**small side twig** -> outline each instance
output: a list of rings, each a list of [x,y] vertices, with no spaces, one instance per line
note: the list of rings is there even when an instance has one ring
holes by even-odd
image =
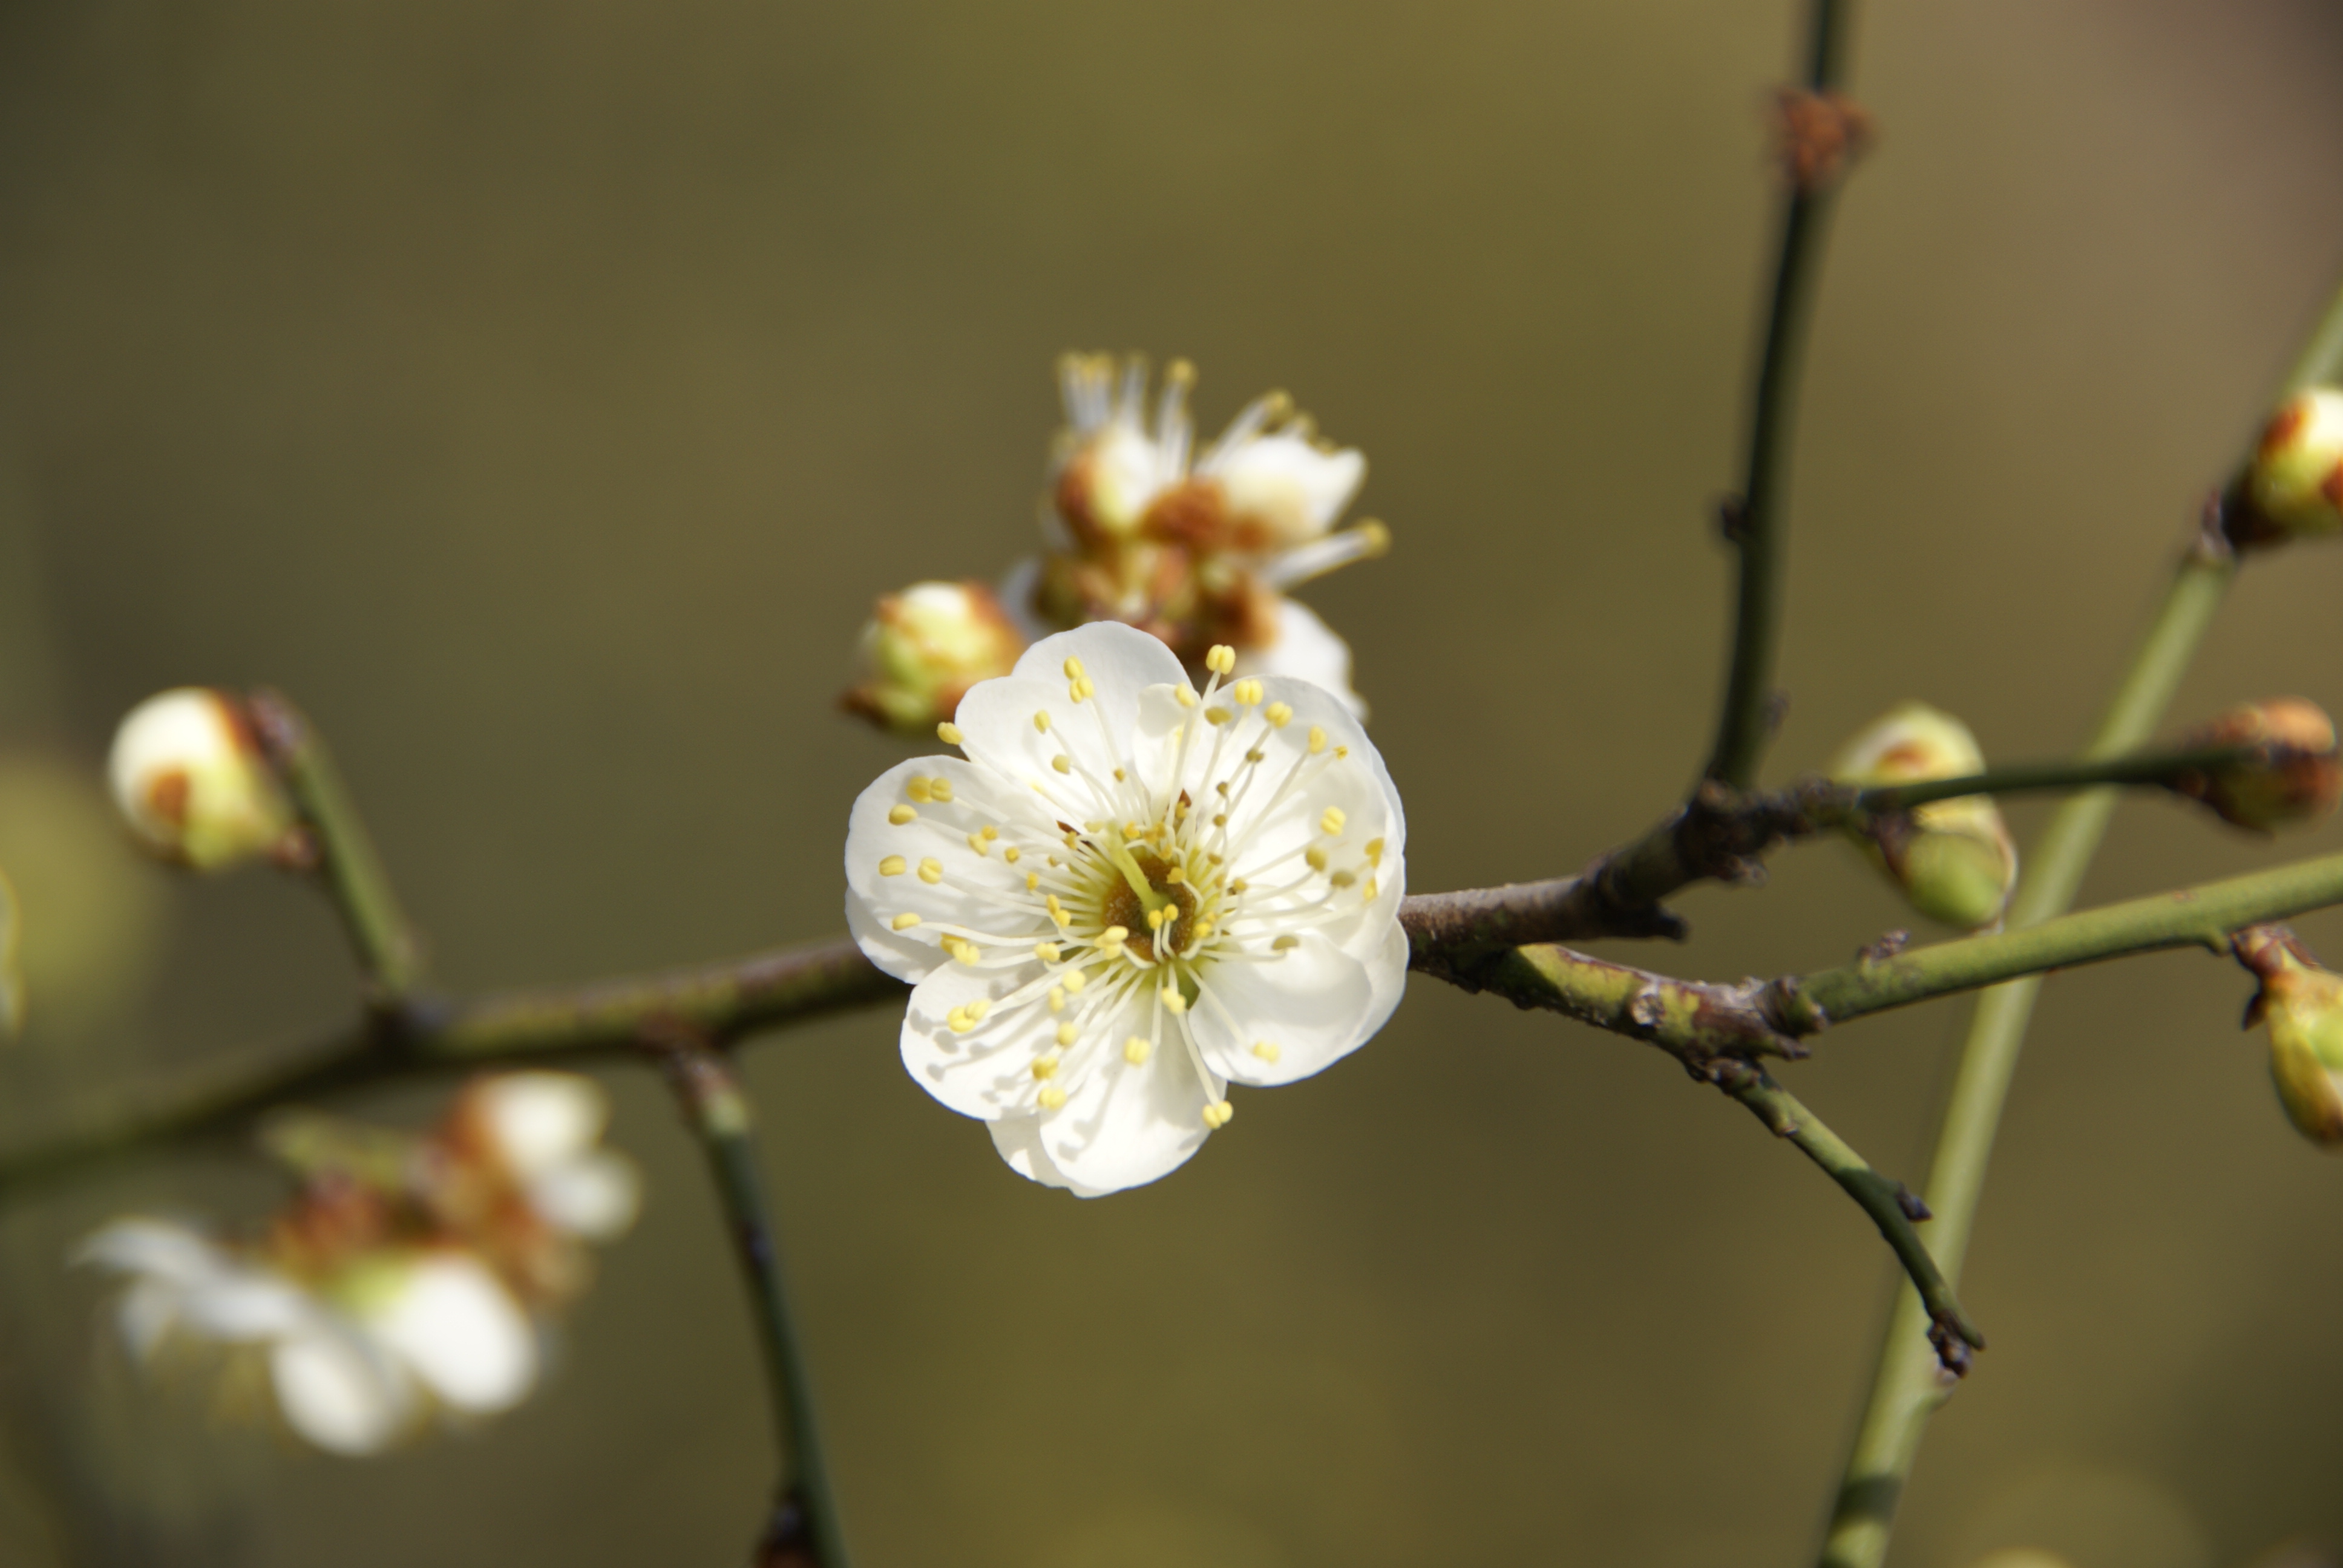
[[[1902,1184],[1882,1175],[1792,1094],[1755,1064],[1737,1063],[1713,1075],[1720,1090],[1753,1112],[1775,1135],[1788,1140],[1835,1181],[1873,1221],[1911,1281],[1930,1320],[1929,1338],[1945,1370],[1956,1377],[1966,1373],[1972,1351],[1985,1349],[1986,1340],[1968,1317],[1915,1228],[1930,1216],[1926,1206]]]
[[[703,1146],[750,1300],[784,1470],[772,1513],[763,1528],[751,1560],[752,1568],[848,1568],[849,1562],[828,1474],[805,1358],[790,1307],[754,1139],[750,1104],[729,1061],[687,1027],[661,1022],[645,1030],[642,1042],[660,1064],[687,1125]]]
[[[317,875],[333,900],[367,980],[371,1004],[387,1010],[397,1009],[424,979],[421,949],[394,892],[360,815],[315,726],[281,693],[265,689],[250,693],[246,701],[260,747],[281,779],[306,829],[307,869]]]

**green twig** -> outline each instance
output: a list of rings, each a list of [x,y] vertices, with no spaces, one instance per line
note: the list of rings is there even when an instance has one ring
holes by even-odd
[[[1717,735],[1704,775],[1736,790],[1750,789],[1772,727],[1773,678],[1778,639],[1784,553],[1782,515],[1794,436],[1799,376],[1834,192],[1832,180],[1793,181],[1784,208],[1765,338],[1754,399],[1741,496],[1729,515],[1740,564],[1733,647]],[[1811,15],[1806,85],[1815,95],[1835,93],[1843,83],[1850,5],[1846,0],[1815,0]]]
[[[668,1030],[651,1040],[685,1120],[704,1150],[749,1292],[784,1472],[774,1511],[757,1548],[757,1568],[848,1568],[849,1561],[821,1443],[806,1358],[795,1325],[758,1157],[749,1102],[726,1059],[684,1031]]]
[[[1986,1340],[1969,1319],[1920,1237],[1916,1222],[1931,1218],[1928,1209],[1902,1184],[1884,1177],[1795,1098],[1760,1069],[1747,1067],[1720,1078],[1719,1088],[1754,1112],[1775,1135],[1787,1139],[1835,1181],[1873,1221],[1908,1276],[1933,1324],[1932,1337],[1941,1363],[1956,1375],[1966,1369],[1969,1350],[1985,1348]]]
[[[423,979],[420,948],[403,913],[361,817],[342,781],[324,741],[309,720],[283,694],[261,689],[246,699],[258,739],[307,828],[315,867],[340,916],[377,1005],[390,1010],[405,1000]]]
[[[1878,1568],[1885,1559],[1895,1513],[1930,1416],[1948,1392],[1918,1349],[1917,1300],[1898,1293],[1821,1553],[1822,1568]],[[2028,978],[1982,995],[1956,1071],[1928,1178],[1927,1201],[1939,1218],[1932,1231],[1933,1251],[1947,1278],[1957,1282],[1996,1131],[2041,981]],[[2130,665],[2085,755],[2110,757],[2139,745],[2158,722],[2235,571],[2234,557],[2209,528],[2180,567],[2160,613]],[[2030,856],[2031,869],[2013,903],[2008,921],[2015,930],[2046,920],[2071,904],[2113,813],[2114,794],[2096,790],[2066,803],[2049,824]],[[2343,291],[2338,291],[2286,381],[2281,397],[2333,378],[2343,369]]]
[[[2177,751],[2142,751],[2105,759],[2085,757],[2070,760],[2000,768],[1965,777],[1863,789],[1852,801],[1856,812],[1874,813],[1907,809],[1927,803],[1975,795],[2002,796],[2036,792],[2062,792],[2108,785],[2173,788],[2190,775],[2266,759],[2273,749],[2249,745],[2201,748]]]

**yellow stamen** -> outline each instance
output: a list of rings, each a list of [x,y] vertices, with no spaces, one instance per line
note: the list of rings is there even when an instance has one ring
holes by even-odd
[[[1385,839],[1380,838],[1369,840],[1365,847],[1364,853],[1369,865],[1378,865],[1385,846]]]
[[[972,832],[965,836],[970,848],[980,857],[985,857],[989,852],[989,846],[981,835]]]
[[[1060,1047],[1069,1047],[1075,1043],[1078,1034],[1076,1026],[1071,1022],[1059,1024],[1055,1036],[1057,1043]]]
[[[1014,863],[1021,859],[1021,849],[1014,845],[1004,848],[1004,860],[1010,863]]]
[[[1063,675],[1070,680],[1081,678],[1085,673],[1085,668],[1081,659],[1078,657],[1069,657],[1064,660],[1061,668]]]
[[[909,799],[915,803],[927,803],[932,797],[930,779],[923,776],[913,776],[906,783],[906,793]]]
[[[1183,708],[1192,709],[1196,706],[1199,699],[1192,689],[1183,685],[1175,690],[1175,700]]]
[[[1308,750],[1313,755],[1323,753],[1327,741],[1326,733],[1322,727],[1312,726],[1308,734]]]
[[[920,917],[915,913],[907,911],[895,916],[891,922],[891,929],[898,931],[907,930],[920,924]]]
[[[1303,859],[1312,871],[1322,872],[1327,869],[1328,859],[1323,849],[1313,847],[1305,851]]]
[[[937,726],[937,733],[940,739],[949,746],[959,746],[963,744],[964,735],[956,725],[949,721],[943,721]]]
[[[1298,936],[1289,933],[1277,937],[1272,943],[1272,950],[1279,951],[1290,950],[1299,946],[1301,940]]]
[[[938,803],[950,803],[954,798],[953,787],[948,779],[938,777],[930,780],[930,788],[932,799]]]
[[[1087,978],[1083,971],[1078,970],[1069,971],[1064,975],[1063,987],[1071,994],[1081,992],[1087,986]]]
[[[1066,1005],[1066,996],[1063,987],[1051,987],[1048,994],[1048,1009],[1052,1014],[1062,1013]]]
[[[1186,1011],[1188,1004],[1183,995],[1174,987],[1167,985],[1160,990],[1159,997],[1165,1009],[1175,1015]]]
[[[1281,701],[1270,704],[1263,711],[1263,718],[1273,729],[1282,730],[1293,719],[1293,711],[1290,705]]]
[[[1046,963],[1055,963],[1061,961],[1061,950],[1058,944],[1045,941],[1035,945],[1033,949],[1034,956]]]
[[[880,860],[878,867],[879,872],[882,877],[890,877],[901,874],[906,870],[908,862],[902,855],[890,855]]]
[[[1265,1062],[1275,1063],[1280,1060],[1282,1053],[1281,1048],[1275,1042],[1259,1041],[1251,1047],[1251,1053]]]
[[[1232,716],[1230,710],[1215,706],[1205,709],[1205,717],[1209,724],[1216,727],[1227,723]]]
[[[1151,1054],[1152,1045],[1145,1037],[1132,1036],[1127,1040],[1123,1049],[1123,1056],[1127,1062],[1135,1066],[1143,1064]]]
[[[921,881],[930,885],[940,884],[943,878],[943,868],[940,861],[931,857],[924,859],[919,863],[917,874]]]
[[[1120,925],[1112,925],[1105,928],[1096,940],[1096,945],[1104,949],[1118,949],[1126,941],[1130,934],[1128,929]]]
[[[908,824],[916,819],[917,813],[912,806],[899,803],[890,808],[889,814],[889,821],[893,825],[900,826]]]
[[[1071,770],[1071,759],[1065,754],[1059,754],[1051,759],[1051,767],[1062,775],[1070,774]]]
[[[1046,1055],[1034,1060],[1031,1070],[1036,1080],[1046,1081],[1054,1077],[1060,1064],[1059,1060],[1053,1056]]]
[[[1256,678],[1247,678],[1234,683],[1231,689],[1231,699],[1240,707],[1259,706],[1264,699],[1264,691],[1261,682]]]
[[[1346,815],[1341,808],[1330,805],[1322,814],[1320,824],[1321,831],[1330,837],[1341,835],[1346,824]]]
[[[1050,728],[1050,717],[1045,710],[1034,712],[1032,722],[1037,731],[1046,733]]]
[[[1226,1126],[1232,1118],[1233,1109],[1229,1101],[1222,1100],[1207,1105],[1203,1110],[1202,1118],[1208,1128],[1217,1130]]]
[[[1232,646],[1222,644],[1212,646],[1208,651],[1206,661],[1207,668],[1224,677],[1232,672],[1235,658],[1235,651]]]
[[[1063,1108],[1067,1099],[1064,1090],[1053,1083],[1044,1085],[1037,1096],[1038,1102],[1043,1110],[1053,1111]]]

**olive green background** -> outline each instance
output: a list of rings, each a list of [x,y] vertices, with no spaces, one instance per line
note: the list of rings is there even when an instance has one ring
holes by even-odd
[[[1762,110],[1794,56],[1797,8],[1780,3],[1123,5],[450,0],[16,0],[0,14],[0,851],[25,892],[36,1027],[0,1064],[0,1139],[341,1018],[350,976],[327,912],[265,871],[194,886],[132,860],[93,792],[115,717],[167,684],[281,682],[327,727],[451,987],[583,978],[838,930],[847,805],[900,751],[832,711],[870,598],[917,577],[992,576],[1030,547],[1061,349],[1192,356],[1206,427],[1278,385],[1372,459],[1362,510],[1391,521],[1397,550],[1306,594],[1349,639],[1410,817],[1413,889],[1565,872],[1653,819],[1698,766],[1719,678],[1729,567],[1708,519],[1732,476],[1771,211]],[[1317,1081],[1240,1099],[1236,1125],[1161,1186],[1088,1204],[1024,1184],[902,1074],[880,1012],[757,1042],[748,1055],[860,1568],[1358,1568],[1424,1563],[1785,1567],[1809,1561],[1893,1282],[1887,1254],[1851,1204],[1743,1113],[1635,1045],[1422,982],[1380,1040]],[[1795,469],[1781,779],[1906,695],[1965,715],[1996,758],[2057,753],[2087,729],[2207,488],[2237,450],[2343,259],[2343,15],[2308,3],[1896,3],[1864,7],[1854,81],[1884,136],[1838,212]],[[2184,953],[2063,977],[2050,986],[2006,1121],[1965,1292],[1994,1344],[1929,1439],[1895,1561],[1937,1568],[2031,1543],[2089,1568],[2231,1568],[2294,1533],[2343,1540],[2343,1171],[2283,1125],[2234,969]],[[367,1464],[317,1458],[216,1410],[206,1379],[146,1388],[100,1340],[97,1284],[62,1267],[74,1237],[128,1210],[261,1215],[275,1178],[236,1149],[164,1151],[0,1218],[0,1382],[9,1417],[0,1560],[85,1564],[734,1563],[757,1524],[774,1466],[744,1312],[696,1158],[648,1073],[615,1064],[616,1139],[648,1166],[650,1206],[566,1327],[558,1376],[510,1418]],[[1697,940],[1649,960],[1719,979],[1833,963],[1906,916],[1850,851],[1823,844],[1778,857],[1770,888],[1687,895]],[[2343,707],[2343,547],[2257,563],[2225,609],[2177,712],[2289,691]],[[1958,1004],[1831,1034],[1794,1085],[1885,1169],[1918,1179]],[[2087,896],[2103,900],[2338,847],[2333,828],[2264,845],[2163,802],[2127,806]],[[420,1119],[444,1090],[417,1085],[356,1108]],[[2343,919],[2304,927],[2343,957]]]

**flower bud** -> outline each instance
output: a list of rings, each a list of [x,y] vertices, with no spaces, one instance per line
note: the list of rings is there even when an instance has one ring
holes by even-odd
[[[843,707],[906,735],[929,735],[939,722],[950,719],[969,686],[1011,672],[1024,642],[991,591],[980,583],[920,582],[900,594],[881,596],[860,639],[861,680],[840,699]]]
[[[266,854],[280,843],[296,824],[292,808],[259,748],[242,704],[231,695],[213,689],[182,688],[157,694],[134,708],[116,730],[109,762],[111,784],[119,809],[140,844],[159,857],[201,870],[216,870]]]
[[[2247,1010],[2246,1025],[2266,1024],[2269,1030],[2271,1074],[2280,1099],[2293,1124],[2307,1139],[2328,1149],[2343,1145],[2343,977],[2318,966],[2291,932],[2282,927],[2258,927],[2237,934],[2232,944],[2239,961],[2260,980],[2260,988]]]
[[[2332,720],[2317,706],[2300,699],[2284,698],[2232,709],[2187,734],[2182,743],[2187,749],[2252,746],[2260,749],[2235,762],[2183,774],[2173,781],[2175,791],[2202,802],[2233,825],[2264,832],[2331,813],[2343,797],[2343,761]]]
[[[2017,852],[1991,798],[1972,796],[1929,803],[1874,819],[1853,831],[1865,855],[1898,883],[1915,910],[1951,925],[1972,930],[1998,920],[2017,879]],[[1959,720],[1921,703],[1906,701],[1853,737],[1829,766],[1832,779],[1865,787],[1916,783],[1977,773],[1985,765],[1973,734]]]
[[[2283,536],[2328,534],[2343,529],[2343,392],[2331,387],[2315,387],[2294,396],[2276,414],[2266,427],[2247,477],[2246,492],[2264,532]]]

